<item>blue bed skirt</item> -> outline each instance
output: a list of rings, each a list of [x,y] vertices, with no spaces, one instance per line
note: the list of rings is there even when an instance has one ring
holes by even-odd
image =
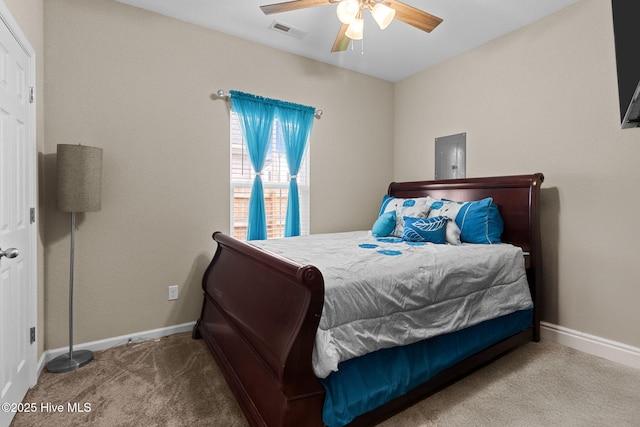
[[[532,323],[533,309],[517,312],[481,323],[457,332],[431,338],[409,345],[381,350],[341,363],[338,371],[321,380],[326,392],[323,414],[323,422],[329,427],[337,427],[346,425],[356,417],[382,405],[418,386],[443,370],[508,337],[523,331],[530,327]]]

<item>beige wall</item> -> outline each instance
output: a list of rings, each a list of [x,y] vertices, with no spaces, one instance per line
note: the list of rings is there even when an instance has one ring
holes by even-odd
[[[39,199],[42,200],[42,165],[45,142],[44,133],[44,49],[43,22],[43,0],[3,0],[7,7],[25,35],[35,52],[36,74],[36,147],[38,155],[38,187]],[[43,296],[44,292],[44,247],[43,240],[45,220],[42,210],[38,209],[37,263],[38,279],[38,304],[37,313],[38,321],[36,342],[38,346],[38,355],[44,350],[44,325],[43,321],[45,308]]]
[[[316,106],[326,113],[315,125],[312,140],[312,233],[368,227],[379,198],[390,180],[433,178],[433,138],[467,131],[467,176],[545,172],[542,213],[545,273],[544,320],[638,347],[640,339],[633,327],[640,319],[635,303],[640,299],[639,274],[632,268],[639,232],[634,218],[640,204],[636,183],[640,174],[635,165],[640,153],[640,129],[620,130],[610,1],[584,0],[538,22],[407,79],[394,85],[106,0],[49,0],[43,5],[42,0],[4,0],[37,52],[37,143],[40,156],[39,351],[67,345],[68,216],[55,211],[54,176],[56,143],[80,143],[102,147],[105,152],[103,210],[79,217],[76,258],[76,342],[84,342],[191,321],[197,317],[200,303],[199,278],[212,253],[211,231],[228,229],[229,217],[227,109],[225,103],[210,97],[218,89],[236,89]],[[176,302],[167,302],[167,285],[180,284],[181,298]]]
[[[104,148],[102,211],[79,215],[76,242],[75,342],[82,343],[197,320],[202,300],[200,278],[213,252],[212,231],[229,229],[229,123],[226,103],[211,97],[219,89],[234,89],[314,106],[325,111],[323,118],[315,121],[311,141],[312,233],[367,228],[372,224],[379,201],[393,175],[393,84],[336,68],[109,0],[47,0],[44,11],[47,98],[45,159],[46,261],[44,311],[46,349],[66,346],[69,233],[69,215],[55,211],[55,150],[58,143],[80,143]],[[167,285],[180,285],[180,300],[167,302]]]
[[[398,83],[395,89],[395,117],[394,180],[433,178],[434,171],[434,138],[467,131],[467,173],[468,177],[544,172],[546,179],[542,187],[543,258],[545,273],[543,320],[582,332],[640,347],[637,326],[640,322],[640,270],[635,268],[640,238],[637,215],[640,210],[640,168],[636,167],[640,156],[640,129],[620,129],[611,3],[607,0],[584,0],[535,23]]]

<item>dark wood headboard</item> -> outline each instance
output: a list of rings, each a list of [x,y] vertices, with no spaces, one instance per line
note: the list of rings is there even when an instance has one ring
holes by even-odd
[[[537,253],[534,246],[539,242],[539,205],[538,201],[540,185],[544,179],[543,173],[525,175],[433,181],[405,182],[394,182],[389,185],[388,194],[392,196],[404,198],[430,196],[434,198],[446,198],[450,200],[463,201],[479,200],[491,196],[498,207],[505,225],[502,237],[502,241],[521,247],[526,252]]]

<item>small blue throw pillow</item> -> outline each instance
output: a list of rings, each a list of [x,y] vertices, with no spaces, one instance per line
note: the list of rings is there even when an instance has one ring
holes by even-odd
[[[426,218],[422,218],[404,217],[404,221],[405,225],[403,235],[403,240],[415,242],[430,242],[439,244],[443,244],[447,243],[446,238],[446,227],[449,219],[444,216],[436,216],[438,217]]]
[[[396,214],[395,210],[384,213],[378,217],[372,228],[371,232],[374,237],[384,237],[388,236],[392,234],[396,226]]]
[[[455,219],[456,223],[460,229],[460,237],[463,242],[481,244],[487,244],[500,243],[504,225],[497,206],[493,202],[493,198],[486,198],[481,200],[464,203],[460,209]]]

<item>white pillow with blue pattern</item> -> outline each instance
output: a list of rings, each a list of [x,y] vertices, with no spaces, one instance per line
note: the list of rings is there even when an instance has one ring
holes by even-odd
[[[433,199],[427,197],[415,198],[397,198],[385,195],[382,201],[379,213],[379,216],[391,211],[396,211],[396,225],[391,235],[402,238],[404,229],[404,217],[425,218],[428,216],[430,204]]]
[[[441,216],[445,216],[451,220],[447,223],[446,234],[447,243],[454,245],[460,245],[461,241],[460,237],[461,233],[460,229],[455,221],[458,214],[463,205],[461,203],[444,200],[439,200],[429,197],[430,209],[428,216],[430,218]]]

